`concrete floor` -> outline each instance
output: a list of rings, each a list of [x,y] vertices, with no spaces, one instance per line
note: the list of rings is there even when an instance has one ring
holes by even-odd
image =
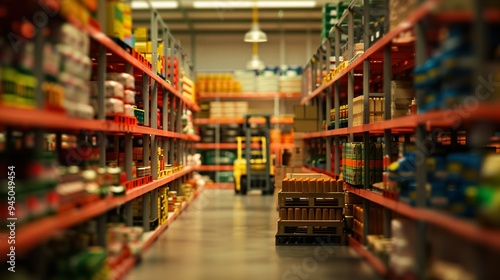
[[[275,238],[278,216],[275,205],[275,199],[271,196],[263,196],[259,193],[250,193],[246,196],[236,196],[232,190],[204,190],[198,198],[159,238],[146,253],[141,263],[134,268],[127,279],[132,280],[150,280],[161,279],[190,280],[196,279],[211,280],[257,280],[278,279],[289,280],[310,279],[361,280],[380,279],[371,268],[348,246],[275,246]]]

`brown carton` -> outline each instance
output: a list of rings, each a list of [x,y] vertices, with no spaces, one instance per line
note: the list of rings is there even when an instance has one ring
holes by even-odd
[[[337,181],[333,179],[331,180],[330,181],[330,192],[337,192]]]
[[[296,180],[297,179],[290,179],[288,183],[288,191],[291,192],[295,192]]]
[[[322,218],[322,212],[320,208],[317,208],[316,211],[315,216],[315,220],[321,220]]]
[[[315,210],[311,208],[312,209],[309,209],[308,221],[309,220],[315,220]]]
[[[318,110],[317,106],[311,105],[307,106],[305,106],[305,119],[310,119],[317,120],[318,118]]]
[[[304,119],[305,117],[305,110],[304,106],[300,105],[296,105],[295,107],[294,105],[294,118],[297,119]]]
[[[322,219],[324,220],[328,220],[329,218],[329,210],[325,208],[324,207],[322,214]]]
[[[344,190],[344,181],[343,179],[339,179],[337,182],[337,191],[339,192],[343,192]]]
[[[303,181],[302,192],[305,193],[309,193],[310,191],[310,180],[311,179],[307,178]]]
[[[310,185],[309,183],[310,189],[308,190],[312,193],[316,193],[317,191],[317,180],[316,178],[312,178],[311,180],[310,178]]]
[[[303,192],[303,179],[299,179],[296,181],[295,188],[295,192]]]
[[[307,210],[309,209],[305,208],[302,208],[302,213],[301,217],[302,215],[302,220],[308,220],[308,212]]]
[[[289,189],[289,180],[290,180],[289,178],[285,178],[284,180],[283,178],[282,185],[282,192],[287,192],[291,191]]]
[[[283,208],[281,208],[280,211],[280,219],[283,220],[287,220],[287,209]]]
[[[287,217],[288,220],[294,220],[294,209],[292,208],[288,208],[287,211],[288,212]]]
[[[316,180],[316,183],[317,189],[319,192],[320,193],[326,192],[324,190],[324,179],[322,178],[320,178]]]

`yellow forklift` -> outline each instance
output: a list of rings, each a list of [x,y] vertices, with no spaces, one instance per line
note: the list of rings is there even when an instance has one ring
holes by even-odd
[[[261,190],[263,195],[272,195],[274,192],[274,166],[270,151],[270,121],[271,115],[252,114],[244,115],[244,125],[245,137],[236,137],[237,143],[237,158],[234,162],[234,179],[235,193],[238,194],[246,195],[248,191],[256,189]],[[262,134],[252,136],[249,120],[252,118],[265,118],[265,127]],[[244,157],[243,156],[243,142],[245,142]]]

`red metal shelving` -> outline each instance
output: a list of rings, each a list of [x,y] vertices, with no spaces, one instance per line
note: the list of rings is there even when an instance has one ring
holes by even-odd
[[[403,32],[413,27],[416,23],[429,14],[435,7],[439,1],[437,0],[427,0],[418,7],[418,8],[414,10],[408,18],[386,34],[359,57],[351,63],[342,71],[331,80],[328,82],[320,86],[309,95],[305,97],[301,100],[301,104],[306,104],[321,93],[328,87],[333,85],[337,81],[343,78],[351,71],[362,66],[363,61],[368,59],[378,52],[382,51],[384,47],[395,39]]]
[[[53,112],[45,110],[33,109],[25,109],[3,106],[0,105],[0,124],[21,127],[39,127],[56,130],[66,130],[77,131],[81,130],[102,131],[112,133],[124,133],[128,132],[136,134],[147,134],[167,137],[193,141],[199,141],[199,136],[166,131],[143,126],[133,125],[123,125],[112,121],[92,120],[70,117],[63,113]]]
[[[200,93],[198,98],[201,99],[217,99],[215,98],[232,100],[241,99],[247,100],[258,99],[270,99],[278,97],[281,98],[300,98],[302,93],[293,93],[271,92],[254,92],[250,93],[244,92],[239,92],[237,93]]]
[[[197,118],[199,119],[195,119],[194,123],[198,125],[215,124],[243,124],[243,119],[241,118]],[[271,121],[272,124],[293,124],[294,122],[293,118],[282,118],[278,119],[276,118],[272,118]],[[264,124],[264,119],[258,119],[252,120],[251,118],[250,123],[260,124]]]
[[[127,191],[126,196],[116,197],[110,197],[103,199],[79,209],[74,209],[70,211],[56,215],[40,219],[21,226],[17,229],[16,242],[16,253],[20,254],[27,251],[42,242],[57,234],[61,230],[78,224],[92,218],[109,210],[115,208],[140,196],[174,180],[186,175],[195,170],[193,167],[186,167],[181,171],[167,177]],[[7,252],[7,244],[2,243],[0,250],[5,258],[4,252]]]
[[[105,34],[98,30],[92,26],[87,26],[83,28],[89,35],[91,38],[103,46],[112,53],[118,56],[126,62],[131,64],[134,68],[138,69],[143,72],[179,98],[191,109],[197,113],[200,109],[198,105],[192,102],[184,96],[170,84],[143,64],[129,53],[119,46],[110,38]]]
[[[425,124],[428,128],[437,127],[458,127],[464,123],[485,120],[485,119],[496,122],[500,122],[500,110],[498,110],[498,103],[492,103],[488,104],[481,104],[474,108],[459,107],[455,109],[434,111],[422,114],[411,115],[389,120],[362,125],[349,128],[343,128],[335,130],[330,130],[303,134],[304,139],[335,136],[343,136],[351,133],[358,134],[365,132],[376,133],[382,133],[386,129],[392,129],[396,132],[408,132],[410,128],[414,128],[419,124]]]
[[[166,222],[159,226],[145,241],[141,249],[141,254],[144,254],[163,232],[167,229],[169,225],[173,223],[182,212],[186,210],[189,206],[199,195],[202,191],[202,189],[198,189],[188,201],[184,202],[178,212],[176,212],[169,216]],[[121,279],[125,279],[125,277],[131,269],[135,266],[136,262],[135,257],[131,256],[122,262],[113,272],[112,279],[118,280]]]
[[[233,150],[237,149],[237,143],[196,143],[193,148],[200,149],[224,149]],[[271,144],[271,150],[278,149],[290,149],[294,147],[294,144],[272,143]],[[251,146],[253,147],[251,148],[258,148],[260,144],[255,144]],[[242,146],[243,148],[247,145],[243,144]]]
[[[433,210],[416,208],[400,202],[387,198],[368,190],[361,189],[345,184],[344,188],[348,191],[378,204],[393,211],[415,220],[421,220],[433,225],[447,230],[469,241],[485,246],[500,249],[500,229],[494,229],[482,227],[470,221],[452,216],[448,214]]]

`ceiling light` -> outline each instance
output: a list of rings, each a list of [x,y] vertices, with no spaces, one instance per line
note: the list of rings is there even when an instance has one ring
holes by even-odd
[[[176,1],[150,1],[152,7],[156,9],[174,9],[178,8],[178,2]],[[134,9],[150,9],[149,4],[145,1],[132,1],[131,7]]]
[[[256,43],[267,42],[267,36],[264,32],[259,29],[258,18],[258,7],[254,6],[252,10],[252,23],[250,31],[247,32],[244,37],[244,41],[247,42]]]
[[[252,42],[256,43],[265,42],[267,41],[267,36],[264,32],[259,29],[259,27],[258,23],[252,23],[251,30],[246,33],[244,37],[244,41],[247,42]]]
[[[254,54],[252,57],[252,59],[247,62],[246,67],[249,70],[263,70],[265,67],[265,65],[263,61],[259,59],[258,55]]]
[[[194,1],[192,7],[202,9],[210,8],[214,9],[227,8],[235,8],[233,9],[242,8],[250,8],[255,5],[260,8],[310,8],[316,6],[316,1],[255,1],[257,2],[249,1]]]

